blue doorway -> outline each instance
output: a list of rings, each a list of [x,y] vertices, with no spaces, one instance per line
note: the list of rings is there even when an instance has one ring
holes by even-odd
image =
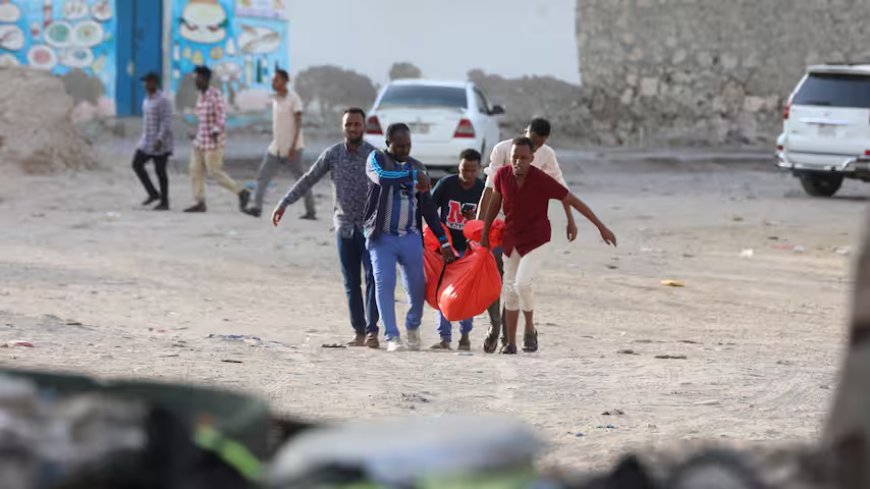
[[[117,69],[116,108],[118,116],[141,116],[141,106],[145,93],[140,78],[150,71],[158,73],[162,79],[163,0],[116,0],[117,30]]]

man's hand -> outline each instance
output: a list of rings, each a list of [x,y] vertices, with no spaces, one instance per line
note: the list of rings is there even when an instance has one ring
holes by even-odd
[[[189,139],[192,140],[194,140],[195,139],[197,134],[196,131],[192,130],[188,130],[187,134]]]
[[[429,191],[430,187],[430,181],[428,176],[424,172],[420,171],[417,175],[417,183],[416,187],[417,191],[422,192]]]
[[[282,219],[285,212],[286,208],[280,206],[276,207],[272,214],[272,223],[276,228]]]
[[[155,151],[160,152],[163,148],[163,144],[162,140],[157,140],[155,143],[154,147]]]
[[[220,134],[219,132],[213,132],[211,135],[212,139],[214,142],[218,142],[218,141]]]
[[[566,232],[567,238],[569,242],[573,242],[576,238],[578,233],[578,229],[576,223],[572,220],[568,222]]]
[[[615,247],[617,246],[617,241],[614,233],[606,227],[603,227],[599,229],[602,238],[606,243]]]
[[[480,241],[480,244],[483,248],[490,249],[489,239],[489,235],[483,235]]]
[[[467,210],[462,212],[463,217],[467,220],[475,220],[476,215],[475,211],[471,210]]]
[[[445,263],[447,264],[451,263],[456,260],[456,256],[453,251],[451,247],[447,246],[442,246],[441,251],[442,257]]]

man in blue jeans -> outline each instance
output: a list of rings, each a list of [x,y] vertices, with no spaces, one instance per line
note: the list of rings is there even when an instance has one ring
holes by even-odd
[[[345,140],[325,150],[307,173],[292,186],[272,214],[272,222],[276,227],[281,220],[287,207],[306,195],[315,184],[327,173],[331,173],[334,187],[334,221],[338,249],[351,321],[356,336],[347,345],[379,348],[377,323],[379,318],[375,294],[374,277],[363,231],[369,179],[366,173],[366,159],[376,148],[363,140],[366,117],[364,111],[358,108],[350,108],[345,111],[342,120]],[[361,269],[365,271],[366,299],[364,304],[360,281]]]
[[[392,124],[387,129],[387,151],[373,151],[367,161],[367,172],[370,179],[366,209],[365,230],[375,278],[378,309],[385,328],[387,351],[420,350],[419,326],[422,320],[426,286],[423,268],[423,243],[417,217],[420,213],[439,239],[444,260],[448,263],[456,259],[440,224],[437,212],[429,193],[429,182],[423,164],[410,157],[411,143],[410,129],[404,124]],[[408,296],[409,306],[405,323],[408,334],[407,347],[402,343],[396,319],[394,302],[397,264],[401,267],[404,288]]]
[[[482,155],[474,149],[467,149],[460,154],[460,161],[457,174],[448,176],[439,180],[431,195],[440,214],[441,220],[451,235],[454,250],[462,256],[466,253],[467,241],[463,232],[466,221],[474,219],[477,207],[484,190],[484,184],[478,177]],[[431,347],[432,350],[451,350],[452,324],[438,311],[436,318],[440,341]],[[470,351],[469,335],[473,327],[473,318],[460,320],[460,337],[457,348],[462,351]]]

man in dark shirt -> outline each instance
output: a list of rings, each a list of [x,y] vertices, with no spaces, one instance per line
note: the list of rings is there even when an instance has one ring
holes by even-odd
[[[530,166],[534,156],[534,144],[529,138],[520,137],[513,140],[511,151],[511,165],[500,168],[495,175],[492,199],[485,219],[481,245],[489,248],[488,234],[492,223],[504,204],[505,226],[503,243],[504,257],[503,300],[506,312],[505,319],[508,341],[500,353],[517,354],[516,338],[520,309],[526,320],[523,350],[531,352],[538,350],[537,335],[533,320],[534,303],[532,285],[546,255],[546,249],[551,237],[551,228],[547,213],[549,200],[558,200],[573,207],[597,227],[604,242],[616,246],[616,237],[597,217],[588,206],[566,188],[540,169]]]
[[[451,234],[454,249],[462,256],[465,252],[467,247],[467,241],[463,233],[463,229],[467,220],[473,220],[476,214],[476,208],[485,188],[484,184],[478,177],[481,160],[481,154],[471,148],[460,153],[460,161],[457,175],[453,175],[440,179],[432,193],[434,203],[438,209],[442,222]],[[438,310],[436,318],[440,341],[431,348],[434,350],[449,350],[452,336],[452,326]],[[461,337],[458,344],[458,350],[470,351],[469,334],[473,326],[473,317],[460,321],[460,329]]]

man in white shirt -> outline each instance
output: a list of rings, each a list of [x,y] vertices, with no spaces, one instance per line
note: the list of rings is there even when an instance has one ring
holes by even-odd
[[[551,124],[544,118],[535,118],[530,123],[523,134],[535,144],[534,158],[531,164],[543,171],[562,185],[568,188],[554,151],[551,147],[546,144],[551,132]],[[510,155],[513,139],[508,139],[497,144],[492,150],[489,165],[483,172],[487,175],[485,189],[477,209],[477,219],[484,219],[489,206],[493,190],[493,183],[495,174],[500,168],[511,164]],[[496,340],[500,330],[502,331],[502,343],[505,344],[506,337],[502,321],[502,314],[499,298],[489,307],[490,327],[484,345],[484,350],[488,353],[493,353],[496,348]],[[567,221],[566,235],[569,242],[573,242],[577,235],[577,227],[570,205],[563,203]],[[500,273],[503,273],[503,263],[500,249],[493,249]]]
[[[253,205],[245,211],[256,218],[261,216],[265,193],[269,184],[282,165],[287,165],[297,181],[305,174],[302,158],[302,152],[304,145],[301,127],[302,123],[303,104],[298,94],[287,86],[290,80],[287,72],[282,69],[276,69],[271,85],[275,91],[272,105],[273,115],[273,139],[265,155],[256,179],[257,185]],[[305,213],[301,218],[312,220],[316,219],[315,205],[312,192],[310,190],[304,195]]]

